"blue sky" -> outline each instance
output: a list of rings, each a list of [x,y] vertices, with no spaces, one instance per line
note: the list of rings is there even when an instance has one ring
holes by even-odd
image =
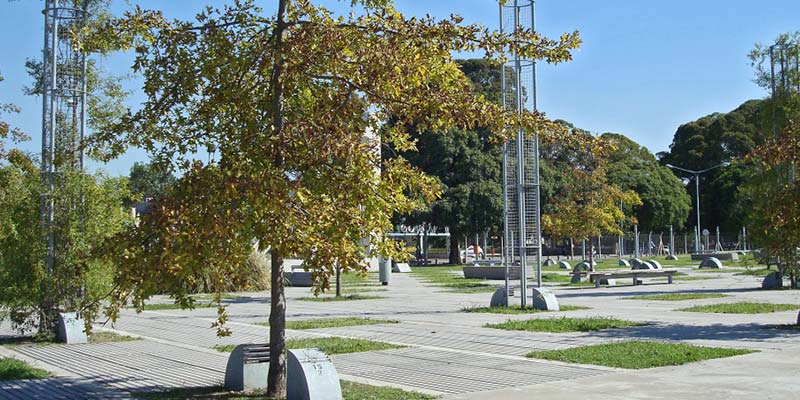
[[[551,117],[569,120],[579,127],[598,133],[610,131],[624,134],[655,152],[667,150],[676,129],[681,124],[714,112],[728,112],[748,99],[764,97],[767,93],[752,83],[753,73],[746,56],[756,42],[769,42],[781,33],[800,30],[800,0],[770,0],[766,2],[731,0],[677,0],[667,1],[635,0],[537,0],[537,28],[549,37],[578,29],[585,41],[572,62],[556,66],[540,65],[538,76],[539,90],[539,108]],[[40,145],[41,99],[22,96],[21,88],[30,82],[23,69],[25,57],[39,57],[43,39],[42,0],[0,1],[0,71],[7,79],[0,84],[0,103],[12,102],[22,107],[23,113],[5,118],[25,131],[34,139],[24,148],[37,152]],[[397,0],[398,9],[407,14],[445,17],[452,13],[461,14],[465,20],[496,28],[498,24],[498,5],[494,0]],[[203,4],[223,3],[210,0],[137,0],[143,7],[161,9],[170,17],[190,19]],[[126,174],[134,161],[146,161],[146,155],[139,151],[131,151],[122,158],[102,167],[113,174]],[[123,74],[131,58],[121,55],[104,60],[103,64],[113,73]],[[125,9],[127,1],[114,0],[112,8],[118,11]],[[260,1],[267,10],[274,8],[275,0]],[[140,81],[132,80],[126,84],[135,92]],[[135,93],[130,100],[133,107],[142,97]],[[344,4],[326,0],[320,2],[342,8]]]

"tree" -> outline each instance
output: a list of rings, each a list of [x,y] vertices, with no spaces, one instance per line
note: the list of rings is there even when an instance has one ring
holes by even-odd
[[[615,149],[610,152],[606,168],[608,182],[619,187],[623,190],[636,192],[642,202],[640,206],[634,207],[631,213],[636,219],[641,229],[647,231],[654,231],[665,230],[672,226],[679,230],[683,228],[691,208],[691,199],[685,189],[684,185],[669,168],[659,164],[655,156],[646,149],[621,134],[605,133],[601,137],[611,143]]]
[[[110,178],[100,172],[93,176],[70,170],[62,171],[55,193],[55,260],[52,271],[46,271],[44,261],[46,252],[41,229],[40,196],[43,190],[40,170],[28,156],[17,150],[12,150],[7,158],[8,164],[0,167],[0,304],[9,310],[9,317],[14,326],[20,330],[38,327],[41,334],[48,338],[53,334],[55,313],[61,311],[76,311],[97,312],[102,300],[110,291],[112,267],[107,258],[95,252],[105,239],[119,232],[130,216],[122,207],[122,200],[129,195],[123,179]],[[68,200],[82,198],[84,202],[76,203]]]
[[[177,182],[175,177],[169,170],[159,169],[160,165],[151,162],[147,164],[135,162],[131,169],[128,181],[128,187],[134,198],[139,201],[143,201],[148,198],[155,198],[165,194]]]
[[[701,170],[735,159],[743,158],[757,146],[764,143],[767,136],[766,131],[762,128],[763,104],[761,100],[750,100],[728,113],[715,113],[682,125],[676,130],[669,152],[658,153],[660,163],[675,165],[686,169]],[[745,164],[733,164],[727,167],[713,170],[700,176],[700,205],[703,225],[710,227],[718,226],[723,230],[737,232],[743,225],[745,216],[749,207],[745,199],[738,194],[737,188],[744,184]],[[695,226],[695,207],[692,203],[692,210],[689,214],[687,226]],[[678,171],[674,172],[682,179],[690,179],[694,176]],[[687,185],[687,190],[693,199],[695,184]]]
[[[5,145],[8,143],[16,143],[30,139],[22,131],[15,127],[13,127],[2,119],[0,119],[0,161],[6,159],[9,155]],[[3,114],[17,113],[21,110],[15,104],[4,104],[0,103],[0,118],[2,118]],[[0,82],[4,81],[4,77],[0,73]]]
[[[800,186],[795,182],[800,150],[800,78],[797,67],[800,63],[800,32],[792,34],[783,34],[776,38],[773,47],[758,44],[749,56],[756,70],[756,83],[771,91],[771,97],[763,102],[762,121],[763,131],[772,133],[772,137],[753,150],[743,164],[752,162],[752,167],[748,169],[748,180],[741,190],[742,195],[750,200],[749,225],[757,228],[750,231],[752,242],[778,261],[780,275],[789,274],[792,288],[796,288],[800,267],[800,228]],[[776,70],[772,62],[780,66]]]
[[[425,210],[406,220],[412,224],[427,223],[441,227],[447,227],[451,238],[449,262],[457,265],[462,261],[460,252],[462,239],[489,231],[502,230],[503,219],[502,178],[502,146],[486,128],[478,127],[470,130],[455,129],[445,132],[421,131],[413,128],[409,134],[417,142],[419,151],[402,152],[402,156],[408,159],[411,165],[438,179],[443,194]],[[475,92],[495,104],[499,104],[500,90],[500,67],[482,59],[456,60],[461,70],[469,80]],[[468,239],[463,248],[467,247]]]
[[[384,234],[391,228],[391,215],[411,212],[439,194],[436,182],[400,156],[381,160],[379,145],[405,151],[416,148],[406,133],[409,125],[436,131],[484,126],[500,137],[513,129],[547,128],[550,124],[541,114],[508,114],[497,105],[475,96],[450,54],[458,50],[485,50],[489,57],[516,50],[524,57],[555,62],[567,60],[580,41],[576,32],[552,41],[530,31],[502,35],[474,25],[462,25],[458,15],[439,22],[430,17],[405,19],[387,0],[351,1],[362,11],[338,18],[307,1],[279,0],[276,15],[265,18],[252,1],[238,1],[219,10],[210,7],[191,22],[165,20],[159,12],[136,9],[99,27],[84,45],[91,50],[136,49],[135,70],[143,74],[146,99],[140,110],[129,115],[96,139],[116,156],[125,146],[140,146],[161,162],[173,159],[185,173],[171,193],[155,203],[152,216],[113,242],[120,244],[115,294],[108,312],[113,318],[130,296],[137,307],[159,287],[167,288],[181,305],[191,305],[181,286],[202,271],[224,280],[233,259],[240,259],[251,243],[271,248],[272,272],[270,323],[270,367],[267,396],[285,395],[285,306],[282,257],[301,256],[319,288],[326,288],[335,269],[364,271],[366,250],[360,243],[367,237],[375,253],[402,258],[402,248]],[[193,158],[198,149],[213,147],[219,155],[219,162],[207,165]],[[391,127],[381,124],[391,117],[396,121]],[[218,323],[223,323],[227,316],[221,308]]]
[[[580,241],[589,240],[589,263],[592,270],[594,242],[590,239],[603,233],[620,234],[619,223],[626,219],[620,204],[631,206],[641,205],[641,201],[635,192],[623,189],[608,182],[606,175],[609,154],[613,149],[613,145],[605,138],[594,138],[594,144],[588,148],[560,145],[555,158],[551,145],[550,159],[558,158],[562,163],[560,168],[555,169],[561,176],[560,185],[550,197],[548,211],[542,217],[542,226],[544,231],[556,238],[570,238]],[[587,136],[586,141],[592,141],[590,134],[576,129],[574,134]]]

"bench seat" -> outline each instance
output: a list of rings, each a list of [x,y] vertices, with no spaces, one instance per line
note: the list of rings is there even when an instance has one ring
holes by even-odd
[[[605,280],[623,278],[633,278],[633,284],[636,285],[642,284],[640,278],[667,277],[669,284],[673,283],[673,275],[679,271],[676,270],[632,270],[634,271],[611,272],[593,272],[588,274],[590,281],[595,283],[595,287],[600,287],[602,281]]]

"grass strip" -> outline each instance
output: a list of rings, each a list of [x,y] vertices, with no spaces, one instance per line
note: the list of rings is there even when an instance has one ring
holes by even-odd
[[[739,302],[735,303],[727,303],[707,305],[697,306],[680,309],[676,311],[693,312],[719,313],[730,314],[755,314],[794,310],[800,309],[800,305],[792,304],[758,303],[752,302]]]
[[[463,277],[462,266],[447,265],[438,267],[417,267],[412,270],[412,275],[419,278],[427,283],[460,293],[475,293],[490,292],[496,289],[492,285],[487,283],[481,279],[467,279]]]
[[[294,339],[286,339],[287,349],[316,348],[328,355],[373,351],[403,348],[404,346],[395,345],[383,342],[373,341],[361,339],[356,339],[336,337],[330,337],[326,338]],[[237,345],[217,345],[212,348],[221,352],[231,352]]]
[[[169,310],[174,310],[189,309],[187,308],[182,308],[181,305],[173,303],[149,303],[144,305],[143,310],[146,311]],[[196,302],[192,305],[194,309],[207,308],[215,308],[218,306],[216,304],[203,302]],[[131,309],[136,308],[132,306],[125,307]]]
[[[273,398],[267,397],[262,393],[252,393],[230,392],[219,386],[204,388],[184,388],[161,392],[150,392],[134,393],[134,397],[144,400],[190,400],[194,399],[217,400],[273,400]],[[433,400],[437,397],[415,392],[405,391],[400,389],[368,385],[341,380],[342,395],[344,400]]]
[[[585,346],[559,350],[530,352],[526,356],[528,357],[572,363],[601,365],[611,367],[630,369],[639,369],[678,365],[705,360],[728,357],[752,353],[754,350],[707,347],[679,344],[645,341],[628,341],[619,343]]]
[[[94,332],[88,337],[89,343],[99,343],[120,342],[137,341],[143,339],[139,338],[125,335],[118,334],[114,332],[104,331],[98,331]]]
[[[342,327],[366,325],[387,324],[394,324],[399,323],[399,321],[393,320],[381,320],[356,317],[347,317],[343,318],[332,318],[314,319],[294,321],[286,321],[286,328],[295,330],[318,329],[336,327]],[[269,326],[269,323],[259,323],[256,325]]]
[[[559,333],[570,332],[584,332],[618,328],[624,328],[644,325],[646,324],[631,321],[616,319],[608,317],[596,317],[578,318],[563,317],[559,318],[546,318],[523,320],[509,320],[505,322],[497,324],[486,324],[485,327],[497,329],[526,331]]]
[[[530,314],[546,312],[552,312],[547,310],[540,310],[532,308],[528,308],[522,309],[518,306],[502,307],[469,307],[461,309],[463,312],[472,313],[481,313],[504,314]],[[559,305],[560,311],[569,311],[591,309],[591,307],[568,305]]]
[[[644,300],[667,301],[678,301],[704,299],[730,297],[730,295],[713,293],[666,293],[666,294],[623,297],[622,300]]]
[[[336,296],[327,296],[305,297],[301,297],[296,300],[306,301],[317,302],[324,302],[347,301],[361,300],[380,299],[384,297],[371,295],[351,294],[352,295]]]
[[[44,370],[33,367],[25,362],[14,358],[0,358],[0,381],[30,379],[40,379],[50,377],[50,373]]]

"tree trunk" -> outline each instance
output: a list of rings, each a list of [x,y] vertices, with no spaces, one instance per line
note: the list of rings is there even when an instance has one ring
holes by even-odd
[[[267,397],[285,398],[286,394],[286,365],[285,330],[286,304],[284,292],[283,277],[283,260],[278,250],[273,248],[271,255],[271,307],[269,320],[270,328],[270,364],[268,376],[268,384]]]
[[[286,304],[283,281],[283,262],[280,250],[273,248],[272,256],[271,287],[270,338],[270,364],[267,383],[268,385],[266,396],[282,399],[286,398],[286,378],[287,374],[285,336]],[[282,80],[282,73],[284,65],[283,39],[287,26],[285,19],[287,10],[287,0],[279,0],[274,33],[273,64],[270,80],[272,92],[272,121],[274,138],[278,140],[278,150],[273,161],[276,169],[283,170],[285,162],[282,150],[286,146],[284,130],[285,123],[283,113],[283,96],[284,88]]]
[[[336,270],[336,278],[335,285],[336,297],[341,297],[342,293],[341,292],[341,269],[342,268],[337,265]]]
[[[461,264],[460,248],[459,244],[460,244],[459,240],[456,238],[460,235],[454,234],[451,229],[451,241],[449,255],[449,263],[456,265]]]
[[[593,260],[594,260],[593,256],[594,250],[593,252],[594,247],[592,242],[590,238],[589,240],[589,253],[588,258],[589,270],[592,272],[596,271],[595,270],[593,263],[594,264]]]

